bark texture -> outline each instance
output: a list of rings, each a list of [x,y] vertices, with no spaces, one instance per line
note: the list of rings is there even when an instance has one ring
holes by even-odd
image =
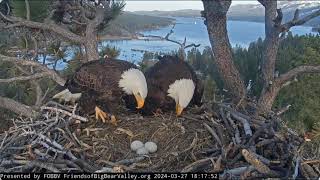
[[[278,49],[280,44],[281,39],[280,34],[284,35],[290,28],[294,26],[301,25],[314,18],[320,15],[320,9],[302,18],[299,18],[299,12],[298,8],[295,12],[292,20],[286,23],[282,24],[283,16],[281,9],[277,9],[277,1],[259,0],[259,1],[265,8],[265,30],[266,34],[265,39],[265,43],[262,60],[263,88],[258,101],[258,105],[257,114],[264,114],[272,110],[272,106],[280,90],[285,86],[290,84],[290,80],[296,76],[305,73],[319,73],[319,66],[303,66],[297,67],[282,75],[278,77],[275,77],[275,66],[277,58]]]
[[[29,106],[22,104],[9,98],[3,97],[0,96],[0,107],[14,112],[19,115],[25,116],[28,117],[34,117],[38,114],[37,113],[34,109]]]
[[[275,77],[275,68],[278,50],[281,39],[290,28],[294,26],[301,25],[314,18],[320,15],[320,8],[301,18],[299,16],[299,10],[296,10],[292,20],[282,24],[283,16],[281,9],[277,9],[277,1],[265,0],[258,0],[265,8],[265,37],[262,61],[262,72],[263,88],[258,100],[257,111],[258,114],[264,114],[271,111],[273,103],[279,92],[283,87],[290,84],[292,78],[304,73],[319,73],[320,66],[303,66],[297,67],[278,77]],[[241,98],[245,96],[246,92],[244,83],[240,76],[240,74],[233,63],[231,46],[228,38],[227,29],[227,19],[226,15],[231,4],[231,0],[213,0],[211,1],[203,0],[204,10],[201,15],[205,18],[205,22],[208,32],[210,41],[215,59],[216,66],[220,74],[224,81],[226,88],[237,98]]]
[[[239,99],[246,95],[245,86],[239,72],[236,68],[234,63],[232,59],[232,51],[227,32],[227,19],[226,15],[229,8],[231,4],[231,0],[227,1],[223,0],[219,0],[215,1],[203,1],[204,10],[202,15],[206,18],[205,23],[206,23],[210,41],[215,59],[215,63],[218,69],[220,75],[222,76],[226,89],[228,89],[235,98],[235,99]]]

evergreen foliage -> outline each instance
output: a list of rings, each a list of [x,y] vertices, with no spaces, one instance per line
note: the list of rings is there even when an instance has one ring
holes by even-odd
[[[291,127],[299,129],[302,133],[306,131],[310,131],[315,124],[320,120],[320,76],[317,74],[306,74],[299,77],[288,86],[281,90],[276,100],[273,108],[276,109],[284,107],[290,104],[292,105],[289,111],[284,114],[284,119],[286,119]],[[290,32],[287,37],[282,41],[278,52],[276,68],[280,75],[299,65],[320,65],[320,35],[315,35],[293,36]],[[252,87],[248,95],[257,100],[262,88],[261,73],[261,63],[263,48],[263,39],[258,39],[257,41],[250,44],[247,49],[237,46],[233,49],[234,57],[234,61],[243,78],[247,83],[252,79]],[[193,49],[188,52],[188,60],[195,70],[201,71],[205,76],[209,76],[206,81],[205,94],[212,94],[213,91],[220,92],[215,89],[210,89],[208,85],[208,80],[214,79],[218,89],[221,92],[223,85],[214,64],[214,57],[212,62],[211,48],[207,47],[201,53],[199,50]]]

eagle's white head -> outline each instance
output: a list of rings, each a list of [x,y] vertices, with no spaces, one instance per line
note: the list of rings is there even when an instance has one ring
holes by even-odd
[[[176,113],[178,116],[182,113],[183,109],[187,107],[191,100],[193,96],[195,88],[195,86],[194,82],[190,79],[179,79],[181,80],[177,80],[169,86],[168,92],[168,96],[169,96],[175,100],[176,104]]]
[[[119,87],[122,88],[125,93],[129,95],[134,95],[136,99],[137,103],[137,108],[139,109],[143,107],[145,100],[145,99],[147,96],[148,91],[147,87],[147,83],[144,75],[141,71],[137,69],[132,68],[125,71],[123,72],[121,76],[121,78],[119,82]]]

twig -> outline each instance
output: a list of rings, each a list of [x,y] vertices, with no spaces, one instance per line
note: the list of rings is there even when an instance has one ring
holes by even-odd
[[[113,169],[108,167],[104,167],[101,169],[94,172],[97,173],[109,173],[113,172]]]
[[[249,162],[255,169],[261,173],[273,176],[278,176],[278,174],[272,170],[258,159],[258,157],[252,152],[246,149],[242,149],[242,154],[247,162]]]
[[[224,170],[224,171],[221,175],[220,173],[220,177],[227,177],[225,176],[230,175],[231,177],[234,176],[241,176],[239,175],[248,170],[252,170],[250,171],[254,170],[254,168],[251,164],[251,166],[247,166],[235,168],[234,169]]]
[[[220,108],[220,114],[225,125],[228,133],[230,136],[231,138],[233,135],[233,133],[231,131],[233,130],[230,126],[228,121],[227,120],[224,112],[222,108]]]
[[[37,161],[32,161],[28,163],[28,166],[34,166],[46,169],[50,171],[55,173],[59,173],[60,171],[51,164],[47,163],[46,163],[39,161],[35,160]]]
[[[210,135],[214,135],[213,136],[221,147],[223,147],[222,143],[218,136],[210,126],[205,123],[202,124],[206,127],[206,129],[212,134]]]
[[[9,132],[5,131],[5,137],[4,137],[0,146],[0,149],[2,149],[4,143],[8,135],[8,133]]]
[[[226,117],[229,121],[232,126],[235,130],[235,140],[237,144],[240,144],[241,143],[240,134],[239,130],[237,126],[231,118],[230,116],[230,112],[228,112],[226,116]]]
[[[73,114],[64,110],[52,107],[43,106],[42,105],[41,110],[50,110],[59,112],[67,115],[71,117],[84,122],[88,122],[88,119],[84,117],[76,115]]]
[[[287,111],[288,111],[291,106],[292,105],[287,105],[286,107],[279,109],[276,113],[277,116],[279,116],[286,112]]]
[[[239,116],[235,113],[231,113],[232,117],[236,118],[235,119],[240,121],[243,125],[244,130],[246,135],[251,136],[252,136],[252,131],[250,127],[250,125],[246,119],[241,117],[242,116]]]
[[[207,167],[211,165],[212,167],[213,163],[211,162],[213,162],[213,158],[204,158],[206,159],[202,159],[194,162],[185,167],[180,171],[183,173],[190,172],[194,172],[199,170],[200,169],[204,169],[202,168]]]
[[[126,159],[115,162],[116,165],[128,165],[134,163],[139,162],[145,159],[145,157],[143,156],[139,156],[141,157],[138,157],[130,159]]]
[[[305,164],[311,164],[320,163],[320,160],[308,160],[310,161],[305,161],[301,163],[302,165]]]
[[[295,168],[294,173],[292,177],[294,180],[295,180],[298,175],[299,171],[299,167],[300,161],[301,160],[299,156],[296,158]]]

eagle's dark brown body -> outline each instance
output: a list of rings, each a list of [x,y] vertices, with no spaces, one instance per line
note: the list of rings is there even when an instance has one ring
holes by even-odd
[[[68,79],[65,87],[68,88],[71,93],[83,93],[79,101],[79,105],[83,113],[88,114],[93,113],[96,105],[100,106],[103,109],[108,112],[112,112],[116,111],[118,107],[115,105],[123,104],[124,100],[127,107],[133,109],[135,106],[135,101],[133,96],[126,95],[118,85],[120,79],[123,72],[131,68],[137,68],[135,65],[129,62],[120,60],[111,59],[102,60],[98,60],[85,63],[78,68],[71,78]]]
[[[169,97],[167,92],[170,85],[171,84],[180,79],[190,79],[194,81],[195,87],[195,91],[192,99],[189,105],[201,105],[201,100],[203,92],[203,86],[201,82],[197,77],[195,73],[188,63],[180,59],[176,56],[165,56],[161,58],[160,57],[158,62],[153,66],[145,72],[145,74],[148,86],[148,95],[146,99],[144,108],[142,109],[142,113],[149,115],[156,111],[158,108],[164,111],[169,111],[175,108],[175,101],[170,97]]]

